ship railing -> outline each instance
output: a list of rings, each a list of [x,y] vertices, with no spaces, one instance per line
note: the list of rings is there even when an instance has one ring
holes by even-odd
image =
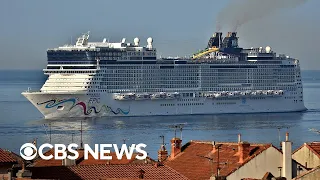
[[[39,90],[32,90],[29,86],[28,89],[23,92],[33,93],[38,92],[42,92]]]

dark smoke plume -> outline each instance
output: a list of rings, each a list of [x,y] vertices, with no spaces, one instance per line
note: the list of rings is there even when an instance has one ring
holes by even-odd
[[[248,22],[262,18],[278,11],[285,8],[294,8],[308,1],[306,0],[230,0],[230,3],[218,14],[217,21],[217,30],[219,31],[223,28],[233,28],[230,30],[236,31],[240,27]]]

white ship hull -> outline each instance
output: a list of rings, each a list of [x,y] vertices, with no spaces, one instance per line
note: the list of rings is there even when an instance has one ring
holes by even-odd
[[[306,110],[303,101],[295,101],[293,97],[290,93],[286,93],[285,95],[276,97],[265,97],[261,98],[257,97],[244,97],[236,98],[220,99],[201,97],[196,97],[173,99],[161,99],[153,100],[149,99],[145,100],[129,100],[121,101],[113,99],[113,94],[104,93],[104,95],[100,95],[99,93],[94,97],[79,93],[53,93],[31,92],[24,92],[23,95],[48,119],[64,117],[90,117],[113,116],[145,116],[168,115],[216,114],[237,113],[254,113],[277,112],[289,112],[302,111]]]

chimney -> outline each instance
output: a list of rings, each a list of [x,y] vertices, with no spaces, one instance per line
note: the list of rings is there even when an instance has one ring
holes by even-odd
[[[71,166],[76,165],[76,160],[72,160],[67,157],[66,158],[62,160],[62,166]],[[67,156],[70,155],[74,155],[68,151],[67,152]]]
[[[287,179],[292,179],[292,142],[289,141],[289,134],[287,131],[285,141],[283,142],[282,143],[283,161],[283,167],[282,176],[286,178]]]
[[[212,154],[216,152],[217,150],[216,146],[216,142],[214,141],[212,141],[212,144],[213,148],[211,152]]]
[[[24,164],[23,167],[23,168],[16,173],[17,178],[20,178],[25,179],[23,178],[27,179],[31,179],[32,175],[31,171],[28,170],[24,168]]]
[[[171,139],[171,153],[170,157],[171,159],[177,156],[181,151],[181,146],[182,140],[179,138],[175,138]]]
[[[11,168],[9,169],[8,170],[8,180],[12,180],[13,178],[13,169]]]
[[[241,143],[241,134],[238,134],[238,143]]]
[[[158,152],[158,161],[161,162],[165,161],[167,159],[168,155],[168,153],[164,145],[161,145],[161,146]]]
[[[238,151],[239,159],[239,163],[244,163],[245,159],[249,157],[250,149],[250,144],[247,142],[241,142],[239,143],[238,144]]]

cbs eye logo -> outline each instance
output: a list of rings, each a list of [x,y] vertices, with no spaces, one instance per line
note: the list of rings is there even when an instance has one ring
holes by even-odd
[[[20,155],[23,159],[28,160],[33,160],[37,155],[37,149],[35,145],[31,143],[26,143],[22,145],[20,149]]]

